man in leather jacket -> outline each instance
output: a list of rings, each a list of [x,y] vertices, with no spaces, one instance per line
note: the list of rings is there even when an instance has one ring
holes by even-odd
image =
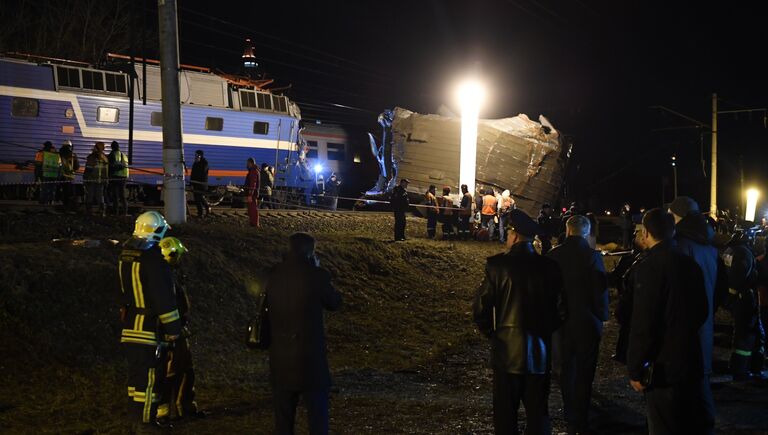
[[[553,260],[536,254],[531,242],[539,230],[537,224],[521,210],[514,209],[511,213],[507,228],[508,234],[507,242],[508,252],[488,258],[483,282],[477,291],[473,306],[473,316],[480,332],[491,340],[491,364],[494,372],[493,403],[495,433],[518,433],[517,411],[521,399],[525,407],[527,420],[526,434],[549,433],[548,398],[550,383],[550,357],[552,333],[561,325],[565,317],[565,308],[561,302],[562,280],[560,269]]]

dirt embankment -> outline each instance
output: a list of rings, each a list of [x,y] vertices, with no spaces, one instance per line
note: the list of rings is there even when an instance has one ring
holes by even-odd
[[[185,434],[272,433],[272,419],[266,353],[247,350],[243,344],[244,328],[254,309],[254,299],[262,274],[281,258],[289,233],[304,230],[317,236],[320,263],[329,270],[345,301],[341,311],[327,315],[329,357],[335,383],[331,396],[331,432],[347,434],[415,433],[492,433],[491,383],[487,343],[476,334],[470,318],[471,299],[482,276],[485,257],[503,250],[497,243],[431,241],[423,239],[424,220],[409,218],[408,242],[392,243],[392,217],[387,214],[273,212],[263,217],[262,229],[249,228],[242,211],[231,211],[204,221],[195,220],[171,232],[191,249],[182,270],[192,303],[193,356],[197,372],[198,403],[213,413],[205,420],[179,422],[173,432]],[[117,255],[120,248],[107,240],[126,240],[133,227],[129,218],[93,218],[38,212],[0,211],[0,433],[125,433],[125,366],[119,346]],[[594,425],[600,433],[645,433],[643,399],[628,387],[624,367],[610,360],[617,336],[617,325],[611,320],[606,323],[594,387]],[[715,371],[713,389],[718,408],[718,433],[768,433],[768,418],[763,410],[768,397],[764,384],[731,384],[725,375],[730,342],[729,317],[720,311],[715,330]],[[550,411],[556,431],[564,428],[559,390],[554,382],[550,399]],[[51,242],[54,238],[100,240],[96,247],[76,247],[67,242]],[[304,433],[304,414],[299,412],[299,433]]]
[[[382,394],[394,402],[408,395],[400,389],[401,379],[386,379],[423,373],[446,352],[476,339],[468,314],[471,294],[482,271],[483,258],[501,250],[500,245],[456,244],[420,240],[392,243],[390,215],[357,216],[341,214],[274,213],[263,218],[263,227],[257,231],[245,225],[245,219],[235,212],[202,222],[194,221],[171,232],[191,249],[181,270],[192,302],[193,341],[200,403],[216,411],[210,420],[196,425],[193,432],[231,425],[234,431],[268,432],[271,426],[266,378],[266,355],[243,348],[243,329],[254,308],[252,293],[258,291],[261,274],[280,259],[289,233],[308,230],[317,237],[320,263],[332,272],[334,282],[345,298],[342,312],[327,315],[330,363],[342,389],[345,380],[359,401],[372,400],[361,396],[380,381]],[[39,212],[0,212],[0,228],[3,232],[0,247],[0,368],[0,384],[0,423],[11,430],[80,431],[92,429],[119,433],[124,399],[124,365],[119,345],[117,254],[120,248],[107,240],[125,240],[133,226],[128,218],[85,218]],[[101,241],[96,247],[71,246],[70,242],[51,242],[56,238],[92,239]],[[414,235],[423,230],[416,219],[410,226]],[[395,418],[387,423],[399,427]],[[339,431],[348,425],[340,421]]]

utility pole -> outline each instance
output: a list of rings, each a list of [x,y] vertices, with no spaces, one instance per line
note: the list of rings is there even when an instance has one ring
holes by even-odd
[[[158,0],[160,57],[163,123],[163,166],[164,170],[163,185],[163,193],[165,217],[170,224],[182,224],[186,222],[186,200],[184,176],[185,170],[183,159],[183,146],[181,124],[180,91],[179,82],[178,31],[176,0]]]
[[[712,93],[712,119],[711,136],[712,140],[711,157],[711,179],[710,202],[710,215],[713,219],[717,220],[717,93]]]
[[[674,194],[673,198],[677,198],[678,196],[677,166],[676,155],[672,155],[671,160],[671,164],[673,171]]]

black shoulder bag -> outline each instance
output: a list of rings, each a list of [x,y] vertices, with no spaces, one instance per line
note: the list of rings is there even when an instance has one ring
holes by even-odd
[[[265,350],[269,348],[271,340],[270,325],[268,311],[266,290],[259,295],[258,302],[258,308],[257,315],[250,320],[247,333],[246,344],[249,348]]]

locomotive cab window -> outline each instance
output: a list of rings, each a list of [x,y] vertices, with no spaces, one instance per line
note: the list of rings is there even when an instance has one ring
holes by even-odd
[[[83,89],[102,91],[104,90],[103,73],[99,71],[82,70],[82,85]]]
[[[223,118],[213,117],[206,117],[205,124],[205,129],[207,130],[218,131],[222,131],[223,129]]]
[[[119,109],[114,107],[99,106],[97,110],[97,121],[101,122],[110,123],[117,123],[119,120]]]
[[[13,98],[12,101],[11,111],[11,115],[15,117],[37,117],[39,113],[39,101],[35,99],[27,98]]]
[[[80,79],[80,70],[77,68],[72,68],[60,66],[56,65],[57,77],[57,82],[58,86],[77,88],[81,88]]]
[[[127,92],[126,87],[126,77],[122,74],[105,72],[106,82],[106,90],[110,92],[114,92],[124,94]]]
[[[263,122],[255,121],[254,124],[253,128],[253,132],[254,134],[263,135],[267,135],[269,130],[269,123],[265,122]]]

